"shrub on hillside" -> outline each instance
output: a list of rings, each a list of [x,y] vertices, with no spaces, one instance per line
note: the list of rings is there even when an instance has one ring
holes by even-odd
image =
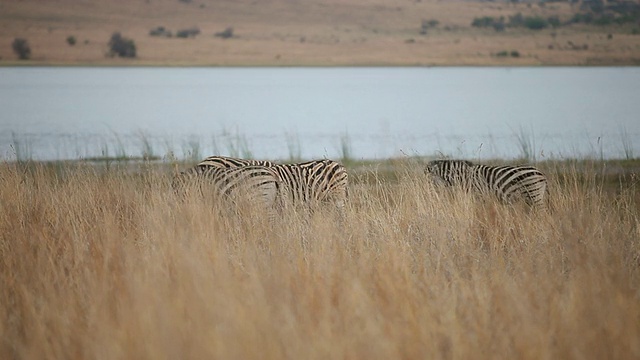
[[[136,47],[134,41],[130,39],[124,37],[118,32],[112,33],[112,35],[110,40],[108,44],[109,48],[109,56],[113,57],[114,56],[132,58],[136,57]]]
[[[29,59],[31,54],[31,50],[29,45],[26,39],[20,38],[15,38],[12,44],[12,48],[20,60],[25,60]]]
[[[598,13],[602,13],[605,9],[605,4],[603,0],[590,0],[588,1],[583,1],[583,9],[586,5],[592,12]]]
[[[149,34],[150,36],[167,37],[172,37],[172,32],[164,27],[165,26],[159,26],[155,28],[151,30],[150,30]]]
[[[506,27],[505,23],[501,21],[502,22],[497,22],[493,24],[493,27],[495,31],[500,32],[505,31]]]
[[[434,19],[430,19],[430,20],[423,19],[421,23],[420,32],[421,35],[426,35],[429,28],[435,28],[439,25],[439,21]]]
[[[421,23],[421,25],[420,34],[425,35],[427,34],[427,30],[430,28],[434,28],[438,26],[439,25],[439,21],[434,19],[428,20],[423,19]]]
[[[557,16],[550,16],[547,20],[548,24],[554,28],[560,27],[561,26],[561,22],[559,17]]]
[[[524,25],[524,16],[520,13],[518,13],[512,16],[509,16],[509,19],[508,26],[513,27],[525,26]]]
[[[547,20],[541,17],[538,16],[534,17],[525,17],[524,22],[524,26],[529,29],[534,30],[540,30],[545,28],[549,25],[548,24]]]
[[[68,36],[66,40],[66,41],[70,46],[74,46],[76,43],[76,38],[73,36]]]
[[[598,1],[591,1],[588,6],[584,6],[581,8],[584,12],[575,14],[569,23],[579,23],[601,25],[605,26],[614,24],[623,25],[621,24],[631,23],[635,24],[640,23],[640,4],[631,1],[619,2],[608,2],[606,4],[600,0]]]
[[[516,58],[520,57],[520,53],[516,50],[508,51],[505,50],[495,53],[495,56],[498,57],[512,57]]]
[[[485,16],[485,17],[474,18],[471,25],[474,27],[492,27],[496,31],[500,32],[505,30],[506,26],[504,22],[504,16],[497,19],[492,17]]]
[[[576,13],[570,21],[572,23],[580,23],[589,24],[593,22],[594,18],[593,14],[589,13],[583,13],[585,14],[577,13]]]
[[[509,17],[508,27],[525,27],[532,30],[538,30],[546,28],[549,24],[549,20],[539,16],[530,17],[526,17],[521,14],[521,12]],[[555,24],[559,24],[560,22],[558,17],[550,17],[550,21]]]
[[[492,17],[486,16],[482,17],[477,17],[473,19],[471,26],[474,27],[492,27],[495,21],[496,20]]]
[[[194,28],[178,30],[176,33],[176,37],[183,38],[189,38],[197,36],[201,32],[199,28],[195,27],[192,27]]]
[[[224,31],[216,33],[215,35],[216,37],[220,37],[224,39],[227,39],[233,37],[233,28],[231,27],[229,27],[224,30]]]
[[[596,26],[597,25],[605,26],[613,24],[615,20],[614,16],[611,14],[604,14],[594,20],[593,22]]]

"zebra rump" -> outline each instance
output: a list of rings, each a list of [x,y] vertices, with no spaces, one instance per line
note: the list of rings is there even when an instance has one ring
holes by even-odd
[[[301,205],[312,206],[316,203],[333,203],[340,208],[344,207],[348,198],[348,175],[344,166],[336,161],[326,159],[290,164],[276,164],[269,161],[242,159],[219,156],[211,156],[199,162],[197,166],[230,168],[235,167],[254,166],[258,165],[271,168],[276,172],[291,202],[295,205]]]
[[[538,207],[543,206],[548,192],[546,176],[539,170],[532,166],[493,166],[474,164],[465,160],[436,160],[428,163],[425,172],[430,175],[437,181],[449,186],[459,186],[468,191],[477,191],[481,193],[490,193],[496,196],[503,202],[510,202],[518,198],[524,199],[527,204]]]
[[[226,168],[206,166],[195,166],[175,175],[171,186],[178,195],[186,195],[187,191],[197,191],[200,196],[211,196],[216,201],[230,201],[236,204],[241,201],[251,204],[257,203],[258,205],[267,209],[277,209],[281,197],[280,193],[281,183],[277,174],[270,168],[263,166],[251,166],[232,168]]]
[[[310,206],[320,203],[333,203],[339,208],[344,208],[348,199],[348,175],[344,166],[336,161],[325,159],[323,160],[315,160],[302,163],[276,165],[273,168],[279,175],[284,185],[288,188],[288,192],[291,200],[294,204],[306,204]]]

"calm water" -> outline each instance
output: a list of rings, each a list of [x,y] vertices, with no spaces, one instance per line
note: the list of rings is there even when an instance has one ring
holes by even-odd
[[[561,68],[0,68],[0,154],[1,158],[70,159],[107,155],[141,156],[144,152],[162,156],[172,153],[179,157],[219,154],[247,156],[270,159],[340,157],[346,151],[354,158],[383,158],[408,155],[445,155],[470,158],[516,158],[524,155],[522,144],[527,144],[536,159],[580,157],[624,158],[626,153],[640,154],[640,68]]]

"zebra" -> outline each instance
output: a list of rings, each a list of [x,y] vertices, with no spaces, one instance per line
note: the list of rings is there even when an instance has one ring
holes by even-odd
[[[540,207],[545,206],[545,197],[548,196],[547,177],[539,170],[532,166],[492,166],[476,164],[465,160],[435,160],[428,163],[425,172],[431,176],[435,182],[443,183],[447,186],[460,186],[467,191],[472,190],[497,196],[503,202],[508,203],[518,198],[524,199],[529,206]]]
[[[200,167],[218,167],[227,168],[243,166],[263,166],[271,168],[277,173],[288,196],[288,200],[295,206],[305,206],[310,209],[321,203],[333,203],[342,212],[348,199],[348,173],[343,165],[335,161],[327,159],[309,161],[300,163],[286,164],[276,164],[270,161],[241,159],[221,156],[209,156],[195,166]]]
[[[281,205],[281,182],[278,174],[269,167],[261,166],[250,166],[231,168],[196,166],[175,175],[172,182],[172,187],[178,196],[184,196],[188,190],[195,190],[202,196],[211,196],[216,201],[229,201],[236,205],[243,202],[251,205],[255,204],[270,212],[273,217]]]
[[[264,160],[258,160],[235,158],[231,157],[219,156],[210,156],[200,162],[195,166],[210,166],[215,167],[228,168],[248,166],[258,166],[273,167],[275,164],[272,162]]]

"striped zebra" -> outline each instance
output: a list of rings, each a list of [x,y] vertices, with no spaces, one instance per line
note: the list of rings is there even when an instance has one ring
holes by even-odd
[[[211,156],[206,158],[197,164],[197,166],[210,166],[215,167],[228,168],[248,166],[260,166],[273,167],[275,164],[272,162],[264,160],[260,160],[244,159],[229,157],[219,156]]]
[[[281,199],[281,182],[278,174],[269,167],[261,166],[250,166],[234,168],[209,167],[205,166],[195,166],[176,175],[173,180],[172,187],[178,196],[184,196],[189,191],[197,191],[199,195],[206,197],[210,196],[216,201],[230,201],[235,204],[243,203],[260,207],[269,211],[274,215],[279,208]]]
[[[436,160],[428,163],[425,172],[434,178],[436,182],[443,183],[447,186],[459,186],[468,191],[471,190],[496,195],[501,201],[509,203],[518,198],[524,199],[528,205],[539,207],[543,206],[548,192],[546,176],[533,166],[492,166],[475,164],[465,160]]]
[[[211,156],[198,163],[197,166],[230,168],[241,166],[253,166],[257,165],[269,167],[275,171],[281,181],[291,203],[296,206],[305,206],[312,208],[321,203],[332,203],[342,211],[348,198],[348,175],[344,166],[335,161],[326,159],[290,164],[277,164],[267,161],[242,159],[219,156]]]

